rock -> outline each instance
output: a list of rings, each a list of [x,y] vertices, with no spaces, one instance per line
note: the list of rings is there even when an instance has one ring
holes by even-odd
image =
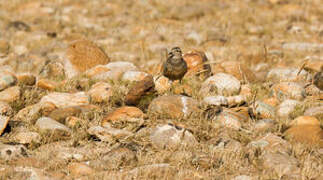
[[[117,81],[118,80],[120,79],[125,72],[130,71],[135,71],[138,69],[137,68],[133,63],[129,62],[122,61],[118,61],[116,62],[112,62],[105,65],[99,65],[92,68],[85,72],[86,76],[92,79],[97,80],[102,80],[104,81],[108,79]]]
[[[10,45],[6,40],[0,39],[0,58],[3,57],[7,56],[8,52],[9,54]]]
[[[240,94],[238,95],[241,95],[247,98],[252,97],[252,90],[250,86],[251,85],[245,84],[241,85],[241,87]]]
[[[222,73],[218,73],[214,75],[205,80],[202,84],[201,88],[200,93],[202,96],[217,95],[221,95],[225,96],[236,95],[240,92],[240,88],[241,86],[239,80],[238,80],[233,76],[229,74]]]
[[[37,82],[36,86],[42,89],[48,90],[51,91],[55,90],[58,86],[59,85],[55,82],[47,79],[39,79]]]
[[[279,82],[288,81],[288,82],[293,81],[300,81],[307,80],[307,78],[309,74],[305,71],[301,71],[299,75],[297,75],[299,70],[300,69],[294,68],[284,68],[280,67],[278,68],[273,68],[269,71],[267,75],[267,79],[269,79],[275,82]]]
[[[110,60],[108,56],[96,45],[92,42],[87,40],[79,40],[70,44],[66,52],[67,61],[65,63],[65,70],[67,74],[68,77],[71,77],[75,75],[75,71],[78,72],[84,72],[98,65],[103,65],[108,64]]]
[[[220,126],[225,127],[231,128],[237,130],[239,130],[241,127],[242,126],[239,120],[239,118],[231,114],[224,112],[223,112],[218,116],[216,116],[216,122],[220,123]]]
[[[289,156],[285,154],[277,153],[267,153],[262,157],[263,161],[263,167],[269,171],[272,171],[277,174],[278,177],[281,177],[285,175],[299,174],[300,172],[300,170],[298,166],[299,163],[298,162],[294,157]]]
[[[15,134],[14,139],[15,142],[21,144],[28,144],[35,143],[39,144],[41,141],[41,137],[38,133],[34,132],[24,131],[26,132],[17,132],[19,133]]]
[[[37,120],[35,125],[39,128],[40,131],[48,131],[54,135],[63,136],[69,136],[71,134],[71,130],[69,128],[62,124],[50,118],[46,117],[42,117]]]
[[[106,154],[98,161],[90,162],[90,165],[94,166],[94,162],[96,164],[95,167],[101,169],[109,169],[109,170],[113,169],[117,169],[127,167],[133,165],[137,162],[137,158],[135,152],[125,147],[118,147],[113,149]]]
[[[194,113],[200,112],[199,111],[198,106],[198,102],[194,99],[189,97],[178,95],[168,95],[164,96],[161,96],[154,99],[149,106],[148,111],[152,114],[159,116],[171,118],[183,118],[188,117],[195,114]]]
[[[238,79],[239,81],[244,82],[256,82],[257,80],[256,76],[255,76],[254,72],[245,65],[240,62],[236,61],[225,61],[218,64],[216,64],[212,66],[212,70],[213,74],[222,73],[230,74],[231,75]]]
[[[254,128],[255,131],[258,132],[264,132],[262,131],[268,132],[266,131],[272,132],[270,131],[274,130],[275,122],[271,119],[262,119],[260,120],[259,120],[255,123]]]
[[[40,104],[40,109],[39,113],[43,116],[49,116],[49,114],[57,108],[53,103],[49,102],[45,102],[45,103]]]
[[[284,99],[289,98],[297,100],[302,100],[304,99],[306,95],[305,90],[302,86],[296,83],[292,82],[281,82],[283,83],[275,84],[272,88],[272,90],[275,96],[279,99]]]
[[[316,145],[322,148],[323,146],[323,131],[319,125],[295,125],[291,127],[284,133],[286,139],[290,140],[291,141],[305,144],[312,145]]]
[[[144,72],[138,71],[126,71],[123,75],[121,79],[122,81],[135,82],[141,81],[145,79],[147,76],[151,76],[150,75]]]
[[[71,116],[75,116],[79,115],[82,111],[80,107],[78,106],[70,106],[72,107],[59,108],[54,110],[50,113],[48,117],[50,117],[50,118],[59,122],[63,124],[65,124],[65,121],[67,117]]]
[[[0,91],[1,91],[7,88],[16,84],[17,80],[17,79],[13,74],[6,72],[0,72]]]
[[[129,123],[133,122],[138,123],[143,121],[144,113],[139,109],[135,107],[125,106],[117,109],[105,116],[101,122],[101,126],[105,127],[106,125],[109,126],[110,126],[111,123],[120,123],[124,122]]]
[[[21,94],[20,89],[20,87],[18,86],[15,86],[8,88],[0,92],[0,101],[5,101],[3,102],[11,103],[19,99]]]
[[[186,61],[188,69],[187,73],[184,75],[187,76],[198,75],[204,79],[209,77],[211,74],[211,68],[209,64],[206,64],[208,60],[204,52],[203,52],[195,50],[188,52],[183,55],[183,59]]]
[[[297,106],[299,106],[302,104],[299,101],[287,99],[288,100],[283,101],[278,107],[277,111],[277,115],[282,118],[288,118],[292,112],[294,112]]]
[[[101,103],[105,102],[105,103],[109,102],[110,99],[113,94],[112,86],[108,83],[103,82],[99,82],[95,84],[94,84],[91,88],[87,93],[91,99],[91,102],[97,103]]]
[[[264,119],[269,118],[274,118],[275,116],[275,108],[270,105],[263,103],[265,102],[260,101],[256,101],[255,106],[256,107],[255,110],[257,112],[252,112],[255,113],[256,117]]]
[[[33,86],[36,82],[36,77],[34,75],[27,73],[23,73],[25,74],[21,74],[17,75],[18,83],[19,84],[21,84],[29,86]]]
[[[54,104],[56,107],[61,108],[67,107],[70,106],[75,106],[88,105],[89,103],[89,97],[83,92],[73,93],[75,94],[69,93],[63,93],[53,92],[41,98],[40,103],[50,102]]]
[[[205,97],[203,100],[204,103],[208,105],[222,106],[226,106],[228,105],[228,101],[226,97],[224,96],[207,96],[209,97]]]
[[[10,119],[10,117],[0,115],[0,136],[1,136],[7,126]]]
[[[79,163],[73,162],[75,163],[70,163],[67,168],[68,168],[68,170],[71,176],[76,177],[84,176],[93,174],[95,172],[92,168],[87,165],[83,163]]]
[[[188,146],[192,146],[192,147],[197,144],[197,141],[193,135],[187,130],[181,127],[176,126],[168,124],[164,124],[166,125],[158,125],[152,132],[150,136],[150,139],[152,143],[156,148],[160,149],[175,149],[179,146],[181,145]]]
[[[171,81],[167,78],[163,76],[157,77],[159,76],[155,76],[154,78],[155,90],[159,93],[157,94],[162,94],[168,91],[169,89],[170,91],[171,85]]]
[[[264,103],[273,107],[277,107],[280,103],[279,99],[276,97],[271,97],[263,99],[263,103]]]
[[[127,94],[125,98],[125,103],[128,105],[137,105],[142,97],[143,96],[150,91],[154,89],[155,85],[153,79],[154,78],[150,75],[148,75],[142,80],[133,85]]]
[[[234,96],[231,96],[227,97],[227,99],[229,107],[237,106],[244,105],[242,104],[246,103],[247,99],[247,97],[243,95],[238,95]]]
[[[320,121],[316,118],[312,116],[300,116],[296,118],[292,121],[291,121],[289,125],[291,126],[304,125],[313,125],[320,126]]]
[[[125,130],[122,130],[110,127],[105,126],[105,127],[98,126],[94,126],[90,128],[89,127],[88,132],[89,134],[98,137],[101,141],[108,142],[112,142],[117,139],[123,139],[134,135],[130,132]]]
[[[274,153],[278,152],[279,153],[283,153],[288,154],[292,147],[290,143],[280,137],[277,136],[271,133],[268,133],[263,137],[257,140],[253,141],[250,142],[247,146],[250,150],[254,150],[258,148],[263,152],[259,152],[261,153],[264,152]]]
[[[13,110],[9,104],[5,102],[0,101],[0,115],[8,116],[12,116],[14,114]]]
[[[318,106],[316,107],[312,107],[307,109],[304,113],[305,116],[314,116],[319,119],[321,118],[319,117],[323,117],[323,106]]]
[[[16,158],[24,157],[27,156],[27,151],[25,147],[21,145],[9,145],[0,143],[0,159],[6,160],[7,161]]]
[[[323,44],[316,43],[300,42],[294,42],[290,43],[284,43],[282,47],[284,49],[289,50],[306,51],[315,51],[322,50],[323,48]]]
[[[41,115],[41,104],[39,103],[37,104],[31,105],[26,107],[22,109],[15,115],[13,119],[16,121],[18,121],[25,122],[30,124],[34,124],[36,121]]]
[[[39,74],[41,78],[53,80],[58,80],[65,79],[65,74],[64,65],[63,65],[59,62],[52,60],[45,64],[45,65],[41,70],[40,74]]]

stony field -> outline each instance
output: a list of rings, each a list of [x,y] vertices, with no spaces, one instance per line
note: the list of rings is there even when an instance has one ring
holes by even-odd
[[[52,179],[168,179],[193,180],[197,179],[236,180],[323,180],[323,0],[317,0],[105,0],[0,0],[0,179],[31,179],[35,180]],[[181,47],[188,70],[181,82],[170,80],[162,74],[163,65],[171,48]]]

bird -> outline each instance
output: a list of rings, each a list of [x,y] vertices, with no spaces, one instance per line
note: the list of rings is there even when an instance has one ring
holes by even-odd
[[[179,80],[181,84],[183,76],[186,74],[187,70],[187,64],[184,60],[182,56],[182,52],[180,48],[178,47],[173,47],[169,53],[167,54],[167,58],[165,63],[164,63],[162,67],[162,71],[163,75],[172,81]]]

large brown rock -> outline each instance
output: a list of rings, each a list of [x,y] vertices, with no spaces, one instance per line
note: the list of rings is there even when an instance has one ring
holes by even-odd
[[[211,68],[209,64],[206,64],[208,60],[204,52],[203,52],[195,50],[188,52],[183,55],[183,59],[186,61],[188,70],[185,76],[199,75],[200,76],[203,78],[206,78],[210,76],[211,74]]]
[[[102,49],[101,49],[96,45],[92,42],[88,40],[79,40],[70,44],[66,52],[66,56],[68,60],[67,64],[64,66],[68,66],[69,63],[76,71],[80,72],[84,72],[87,70],[91,69],[91,68],[101,64],[102,65],[109,63],[110,60],[108,56],[104,53]]]
[[[154,81],[152,76],[150,75],[148,76],[146,76],[143,80],[138,82],[134,85],[132,87],[127,94],[125,99],[125,103],[128,105],[134,105],[138,104],[142,96],[143,96],[148,92],[153,89],[155,85],[154,86]]]
[[[152,114],[163,117],[172,118],[179,118],[188,117],[193,114],[199,112],[198,106],[198,102],[195,99],[188,97],[180,95],[168,95],[166,96],[161,96],[154,99],[149,106],[149,112]]]

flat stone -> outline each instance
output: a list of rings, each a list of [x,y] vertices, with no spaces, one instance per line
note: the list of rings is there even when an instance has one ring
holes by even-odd
[[[154,99],[151,103],[148,108],[149,112],[155,115],[160,116],[172,118],[184,118],[194,114],[195,113],[199,111],[198,106],[198,102],[194,99],[189,97],[178,95],[169,95],[165,96],[161,96]]]
[[[205,80],[202,84],[201,91],[200,89],[200,94],[205,97],[205,96],[216,95],[221,95],[226,96],[235,95],[239,94],[241,86],[240,81],[233,76],[229,74],[223,73],[218,73],[214,75]]]
[[[150,91],[154,89],[155,85],[153,79],[154,78],[150,75],[147,75],[144,79],[135,83],[130,89],[127,94],[125,98],[125,103],[128,105],[136,105],[140,102],[141,98],[145,95]]]
[[[110,98],[113,94],[112,87],[109,83],[101,82],[97,82],[99,83],[94,84],[91,88],[87,93],[90,97],[92,102],[96,103],[100,103],[105,102],[105,103],[109,102]]]
[[[28,132],[17,132],[19,133],[15,134],[14,139],[15,142],[20,144],[24,144],[39,143],[41,142],[41,137],[38,133],[34,132],[30,132],[26,131]]]
[[[264,160],[263,164],[266,170],[273,171],[280,177],[281,177],[284,175],[298,174],[300,173],[300,169],[298,167],[298,160],[293,157],[289,156],[285,154],[275,153],[265,153],[265,155],[261,158]]]
[[[36,82],[36,77],[32,74],[26,73],[22,73],[24,74],[19,74],[17,75],[18,83],[18,84],[22,84],[30,86],[34,85]]]
[[[115,123],[128,122],[141,122],[143,121],[144,113],[138,108],[129,106],[125,106],[117,109],[106,115],[101,122],[101,126],[105,127],[105,124]]]
[[[278,68],[273,68],[268,72],[266,80],[267,79],[269,79],[275,82],[283,82],[288,81],[286,82],[293,81],[300,81],[307,80],[309,74],[305,71],[306,70],[301,71],[299,75],[297,75],[299,70],[300,69],[294,68],[288,68],[280,67]]]
[[[183,128],[174,126],[175,125],[164,124],[166,125],[158,125],[152,132],[150,136],[150,139],[152,143],[156,148],[161,149],[176,149],[178,146],[183,145],[188,146],[192,146],[196,145],[197,141],[193,135],[188,131]]]
[[[11,103],[19,99],[21,94],[20,87],[18,86],[14,86],[9,88],[8,88],[0,92],[0,101],[5,101],[3,102]]]
[[[57,121],[47,117],[42,117],[37,120],[35,125],[39,128],[40,131],[47,131],[51,132],[60,136],[63,135],[63,136],[70,135],[71,131],[69,128],[62,124],[58,122]]]
[[[283,101],[278,107],[277,111],[277,115],[280,117],[288,118],[290,114],[294,111],[296,107],[301,105],[301,103],[299,101],[287,99],[288,100]]]
[[[97,80],[108,80],[106,79],[115,80],[119,80],[125,72],[130,71],[135,71],[138,69],[137,68],[133,63],[124,61],[119,61],[115,62],[112,62],[105,65],[99,65],[92,68],[85,72],[85,73],[89,78]]]
[[[59,86],[58,85],[56,82],[46,79],[39,79],[36,84],[37,87],[47,90],[51,91],[56,90],[54,89]]]
[[[256,109],[254,110],[257,112],[255,112],[257,117],[265,119],[266,118],[274,118],[276,114],[275,112],[275,108],[270,105],[265,103],[261,101],[256,101],[255,105]]]
[[[67,107],[70,106],[75,106],[88,105],[89,103],[89,97],[83,92],[73,93],[75,94],[69,93],[62,93],[54,92],[42,97],[40,103],[50,102],[53,103],[56,107],[61,108]]]
[[[272,90],[272,91],[277,98],[279,99],[283,99],[283,100],[288,98],[298,100],[302,100],[305,98],[306,94],[304,87],[303,87],[297,83],[291,82],[281,82],[281,83],[273,85]]]
[[[17,80],[17,79],[12,73],[6,72],[0,72],[0,91],[1,91],[11,86],[16,84]]]
[[[93,135],[97,137],[102,141],[107,142],[111,142],[117,139],[121,139],[126,138],[134,135],[132,133],[128,131],[114,128],[110,127],[93,126],[87,130],[90,135]]]
[[[205,97],[203,100],[203,102],[207,104],[208,105],[222,106],[226,106],[228,105],[228,101],[226,97],[224,96],[207,96],[209,97]]]
[[[219,122],[222,127],[228,127],[233,129],[238,130],[242,127],[241,122],[240,122],[238,117],[237,117],[232,114],[224,112],[223,112],[218,116],[216,118],[216,122]]]
[[[128,148],[124,147],[118,147],[113,149],[106,154],[99,160],[90,161],[90,165],[93,166],[98,169],[102,169],[106,170],[107,169],[112,170],[121,168],[125,168],[135,164],[137,161],[136,153]]]
[[[1,136],[7,126],[10,119],[10,117],[0,115],[0,136]]]
[[[138,71],[126,71],[123,75],[121,79],[123,81],[132,82],[136,82],[141,81],[150,74],[144,72]]]

